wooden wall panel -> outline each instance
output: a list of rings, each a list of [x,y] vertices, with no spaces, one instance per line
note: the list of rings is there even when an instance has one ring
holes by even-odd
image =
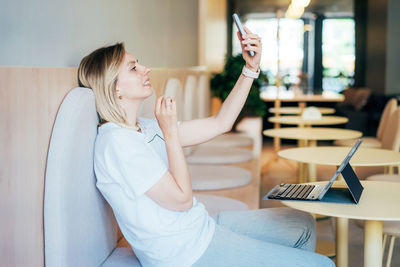
[[[55,69],[43,68],[16,68],[0,67],[0,117],[1,127],[0,138],[1,142],[0,159],[1,163],[0,178],[0,197],[1,213],[0,234],[1,240],[0,257],[2,266],[44,266],[43,243],[43,200],[45,165],[48,149],[49,139],[58,107],[66,93],[76,85],[76,69],[72,68]]]
[[[198,0],[198,6],[198,64],[205,66],[212,72],[219,72],[223,69],[227,52],[227,0]]]

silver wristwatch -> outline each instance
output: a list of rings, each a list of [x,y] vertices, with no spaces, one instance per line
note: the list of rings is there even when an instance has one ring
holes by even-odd
[[[260,69],[259,68],[257,72],[255,72],[251,70],[245,66],[243,66],[242,73],[245,76],[251,78],[256,79],[258,78],[260,73]]]

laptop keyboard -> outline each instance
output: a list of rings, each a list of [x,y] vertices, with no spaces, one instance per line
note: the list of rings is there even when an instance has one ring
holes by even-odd
[[[275,199],[297,199],[299,200],[303,199],[307,199],[307,197],[313,189],[314,189],[315,185],[294,184],[281,184],[275,191],[270,194],[268,198]]]

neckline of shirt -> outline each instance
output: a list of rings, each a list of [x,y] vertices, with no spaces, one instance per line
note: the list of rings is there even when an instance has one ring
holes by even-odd
[[[147,134],[147,130],[145,126],[144,127],[142,123],[140,123],[140,127],[141,131],[140,132],[133,129],[126,128],[119,125],[113,122],[108,122],[106,123],[101,125],[99,128],[100,129],[103,131],[103,130],[116,128],[125,130],[131,132],[137,133],[137,134],[146,136]]]

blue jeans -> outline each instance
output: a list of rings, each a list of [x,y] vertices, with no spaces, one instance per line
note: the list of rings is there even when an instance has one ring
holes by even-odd
[[[288,208],[272,208],[268,209],[264,209],[244,211],[234,211],[222,212],[215,217],[216,225],[215,234],[208,248],[198,261],[192,267],[204,266],[211,267],[235,266],[252,267],[260,266],[287,267],[304,266],[310,267],[317,266],[335,266],[333,262],[325,256],[314,253],[316,242],[316,235],[314,219],[310,214]]]

